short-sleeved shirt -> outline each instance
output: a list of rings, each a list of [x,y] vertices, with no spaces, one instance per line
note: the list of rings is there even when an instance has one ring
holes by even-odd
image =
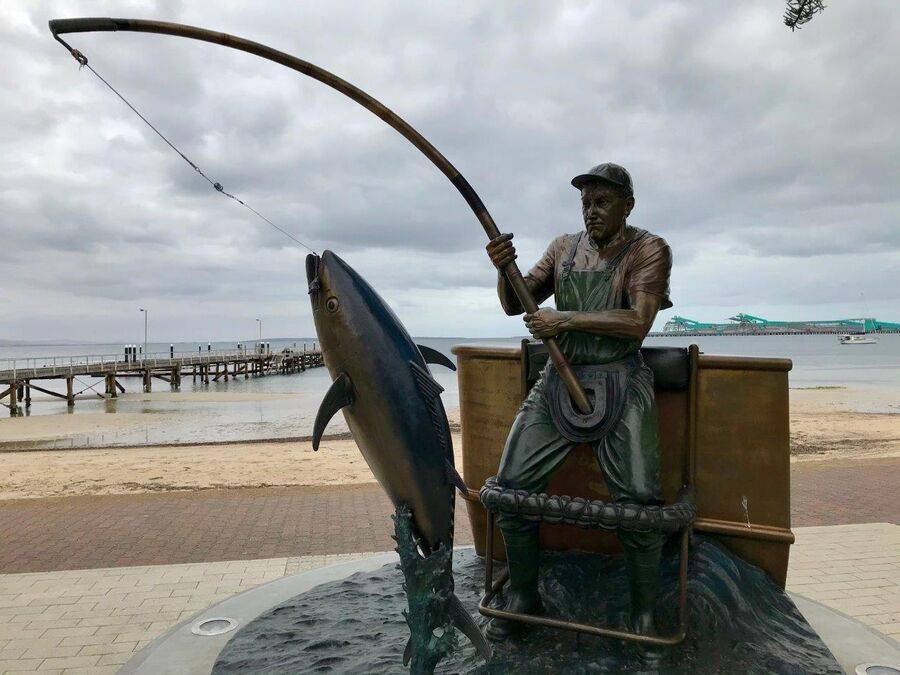
[[[624,236],[615,244],[601,248],[588,236],[562,235],[553,240],[542,257],[526,275],[533,286],[535,299],[539,303],[555,292],[554,281],[559,275],[560,269],[570,256],[573,243],[578,240],[573,269],[603,269],[608,261],[614,258],[628,242],[641,235],[646,234],[630,248],[619,263],[613,279],[613,286],[618,308],[630,308],[635,292],[642,292],[657,296],[661,299],[660,310],[672,307],[669,285],[672,262],[671,250],[664,239],[636,227],[626,226]]]

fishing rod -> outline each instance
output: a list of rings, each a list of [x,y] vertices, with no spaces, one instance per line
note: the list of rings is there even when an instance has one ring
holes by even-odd
[[[472,210],[490,240],[499,236],[500,232],[488,210],[469,182],[436,148],[409,124],[377,100],[354,85],[318,66],[263,44],[228,34],[188,25],[153,20],[87,17],[83,18],[55,19],[48,22],[52,34],[83,67],[89,63],[85,55],[65,42],[59,35],[72,33],[128,31],[169,35],[216,44],[255,55],[282,65],[314,79],[349,97],[384,121],[420,150],[453,184]],[[584,413],[591,412],[591,407],[585,392],[555,339],[543,338],[550,357],[575,404]],[[515,261],[511,261],[502,270],[526,313],[536,313],[539,309]]]

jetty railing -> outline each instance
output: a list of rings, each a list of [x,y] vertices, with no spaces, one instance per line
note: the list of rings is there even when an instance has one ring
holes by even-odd
[[[151,393],[153,379],[164,380],[175,390],[180,389],[182,376],[186,374],[206,385],[224,379],[265,375],[272,373],[288,374],[324,366],[324,357],[314,344],[312,349],[287,347],[279,351],[273,351],[269,348],[206,349],[199,348],[197,352],[175,352],[173,347],[168,351],[144,354],[129,349],[126,353],[23,357],[0,359],[0,404],[8,408],[13,416],[21,414],[22,401],[26,410],[31,406],[33,389],[52,397],[64,398],[70,407],[74,404],[76,397],[94,385],[76,393],[74,383],[78,375],[106,379],[105,394],[94,392],[97,396],[115,398],[118,391],[126,391],[117,378],[142,377],[144,393]],[[48,389],[36,382],[55,379],[66,380],[66,394]]]
[[[100,373],[118,369],[131,370],[142,367],[152,368],[179,365],[204,364],[244,358],[257,359],[274,355],[270,352],[264,353],[241,350],[209,350],[201,352],[160,352],[126,358],[124,354],[100,354],[14,358],[0,359],[0,379],[4,379],[8,375],[13,379],[22,379],[30,377],[45,377],[56,374],[63,376],[73,373],[76,369],[82,372],[85,368],[96,367]]]
[[[243,361],[285,357],[282,351],[260,351],[253,349],[209,349],[195,352],[181,352],[168,351],[143,354],[134,354],[129,357],[122,353],[112,354],[94,354],[59,356],[45,356],[6,358],[0,359],[0,381],[36,378],[61,377],[74,374],[83,374],[86,368],[104,373],[120,370],[132,371],[143,368],[163,368],[175,366],[205,365],[229,361]],[[314,349],[293,348],[291,354],[295,356],[306,354],[313,355],[319,353],[314,344]]]

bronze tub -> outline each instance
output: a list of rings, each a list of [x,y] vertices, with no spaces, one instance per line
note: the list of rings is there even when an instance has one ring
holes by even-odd
[[[790,546],[795,540],[790,528],[790,490],[788,372],[792,365],[789,359],[755,358],[706,355],[694,347],[687,349],[650,348],[642,351],[657,376],[657,399],[660,417],[663,496],[667,503],[673,501],[686,478],[693,484],[698,514],[694,530],[712,535],[737,554],[766,571],[777,583],[784,587]],[[484,510],[476,495],[486,478],[497,473],[500,455],[513,417],[544,361],[539,345],[524,340],[521,346],[457,345],[452,350],[457,357],[462,433],[463,476],[470,489],[467,508],[479,556],[484,554],[486,525]],[[574,450],[549,484],[548,493],[609,500],[600,470],[587,445]],[[544,524],[541,529],[541,544],[549,549],[618,552],[618,541],[610,533]],[[497,532],[494,546],[499,558],[504,557],[502,539]]]

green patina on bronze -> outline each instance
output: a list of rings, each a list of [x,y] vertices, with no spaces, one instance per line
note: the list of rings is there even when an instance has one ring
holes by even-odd
[[[699,534],[692,548],[688,582],[691,629],[684,642],[665,651],[657,668],[649,668],[641,649],[619,640],[587,637],[541,627],[498,646],[486,664],[467,641],[438,664],[435,672],[495,674],[518,673],[610,673],[656,672],[684,675],[719,675],[723,673],[825,673],[837,675],[842,671],[832,655],[783,591],[766,574]],[[300,595],[243,626],[221,652],[212,673],[281,672],[402,673],[401,656],[410,633],[399,612],[407,600],[396,590],[403,576],[393,563],[373,572],[365,572],[322,585]],[[621,591],[628,576],[621,557],[572,553],[544,553],[539,580],[549,617],[622,627],[628,622],[628,600]],[[485,574],[483,562],[469,549],[456,552],[455,591],[466,607],[476,607]],[[662,568],[663,590],[659,599],[659,622],[662,630],[674,628],[679,556],[673,551],[664,557]]]
[[[654,505],[661,499],[659,434],[652,373],[639,356],[640,345],[660,308],[671,304],[668,300],[668,278],[671,262],[665,242],[643,230],[626,225],[635,203],[631,177],[623,167],[605,162],[574,178],[571,183],[580,191],[584,229],[580,234],[558,237],[525,278],[538,300],[554,295],[556,308],[530,312],[514,303],[502,274],[498,286],[499,297],[508,315],[526,310],[525,323],[534,337],[554,336],[588,391],[593,413],[577,412],[558,383],[556,368],[550,363],[525,399],[510,429],[497,476],[499,486],[534,493],[543,492],[571,450],[580,442],[591,444],[614,502]],[[664,538],[659,532],[618,531],[624,549],[634,633],[656,635],[653,610],[659,587],[660,553]],[[507,608],[510,612],[530,614],[541,611],[536,580],[538,524],[503,512],[498,519],[508,553],[510,578]],[[502,235],[487,246],[490,258],[499,269],[516,254],[509,235]],[[508,618],[494,618],[487,635],[500,641],[519,630]]]
[[[409,664],[410,672],[417,675],[432,673],[440,660],[457,649],[458,643],[451,615],[450,603],[453,593],[452,552],[442,545],[426,557],[420,553],[414,530],[412,514],[408,507],[400,505],[393,516],[395,531],[396,551],[400,558],[400,568],[404,577],[408,608],[403,614],[409,627],[410,637],[404,655],[404,665]]]

